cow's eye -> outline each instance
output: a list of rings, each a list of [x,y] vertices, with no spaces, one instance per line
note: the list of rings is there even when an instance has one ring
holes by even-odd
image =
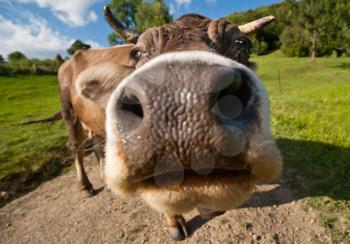
[[[243,50],[249,50],[250,48],[250,41],[242,38],[240,39],[238,39],[234,41],[234,44],[238,49]]]
[[[147,57],[148,53],[144,51],[136,49],[137,50],[132,51],[131,54],[130,54],[133,59],[137,62],[143,58],[143,57]]]
[[[235,44],[238,46],[245,48],[249,48],[249,42],[243,39],[238,39],[234,41],[234,45]]]
[[[141,51],[137,51],[135,52],[133,57],[137,60],[140,60],[142,56],[142,52]]]

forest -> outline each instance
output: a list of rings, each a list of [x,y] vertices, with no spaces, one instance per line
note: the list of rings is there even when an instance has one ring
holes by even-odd
[[[334,54],[337,57],[344,55],[350,56],[350,1],[344,0],[303,0],[299,1],[291,0],[287,0],[279,4],[275,4],[244,12],[234,13],[228,16],[231,21],[238,24],[247,22],[268,15],[274,15],[277,19],[274,23],[258,32],[253,39],[252,52],[258,55],[262,55],[278,49],[288,56],[297,57],[303,57],[311,55],[313,39],[316,41],[316,56],[326,56]]]

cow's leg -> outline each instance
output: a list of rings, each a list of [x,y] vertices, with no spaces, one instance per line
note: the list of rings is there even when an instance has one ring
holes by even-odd
[[[104,189],[108,191],[110,191],[110,190],[107,184],[106,185],[105,176],[105,170],[104,172],[105,166],[105,160],[104,143],[104,139],[103,141],[102,139],[98,141],[97,149],[94,152],[99,164],[100,170],[100,178],[103,184]]]
[[[100,177],[103,182],[104,182],[104,157],[105,159],[104,152],[104,139],[97,136],[94,136],[93,132],[90,130],[88,130],[88,136],[90,140],[92,143],[92,149],[99,164],[100,170]]]
[[[62,116],[64,120],[66,127],[68,131],[69,141],[69,145],[74,157],[74,161],[76,169],[79,189],[84,192],[85,196],[88,197],[92,196],[94,193],[93,187],[88,178],[83,165],[83,158],[84,150],[83,139],[84,137],[82,125],[75,113],[71,102],[69,89],[61,91],[61,108]]]
[[[85,195],[85,197],[90,197],[94,195],[94,190],[92,185],[89,180],[83,165],[83,155],[82,148],[78,146],[74,148],[73,151],[75,165],[77,174],[78,186],[81,192],[82,191]],[[80,145],[82,145],[82,140],[81,143]]]
[[[99,138],[95,138],[94,141],[94,153],[98,161],[100,169],[100,177],[104,184],[104,166],[105,162],[104,147],[104,139]]]
[[[174,240],[178,241],[186,239],[189,235],[186,225],[186,222],[183,216],[181,215],[168,215],[166,216],[167,222],[167,229],[169,234]]]

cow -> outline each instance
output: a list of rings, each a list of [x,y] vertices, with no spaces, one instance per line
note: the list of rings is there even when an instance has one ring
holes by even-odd
[[[91,196],[94,190],[84,170],[81,148],[84,140],[83,129],[87,130],[90,138],[95,141],[97,156],[102,165],[105,157],[103,174],[107,187],[118,195],[128,197],[140,197],[154,209],[165,215],[169,235],[175,240],[182,240],[189,236],[183,214],[196,208],[203,217],[210,218],[243,204],[251,195],[258,180],[276,180],[282,171],[282,157],[270,131],[270,112],[267,92],[262,82],[253,71],[256,65],[249,61],[250,36],[259,29],[273,21],[274,17],[270,16],[239,26],[223,18],[215,20],[196,14],[184,15],[172,23],[150,28],[139,36],[125,30],[106,6],[105,15],[108,23],[128,41],[134,43],[105,49],[93,49],[80,51],[60,67],[59,74],[62,114],[68,131],[70,144],[74,155],[80,189]]]
[[[105,119],[105,106],[110,94],[98,98],[100,102],[92,102],[91,97],[86,96],[87,91],[82,87],[84,82],[88,89],[92,89],[97,80],[101,80],[105,81],[104,88],[112,92],[117,81],[122,80],[131,70],[129,55],[133,45],[127,44],[109,48],[91,49],[77,51],[72,57],[61,65],[58,72],[58,76],[60,91],[61,113],[67,129],[69,138],[68,144],[73,154],[77,175],[79,188],[88,198],[94,194],[94,190],[86,174],[83,164],[83,159],[84,151],[88,147],[84,145],[93,143],[93,148],[96,156],[100,164],[102,176],[102,170],[104,157]],[[79,85],[85,93],[79,94],[77,87]],[[89,141],[84,139],[84,131],[87,131]],[[105,77],[113,72],[113,76]],[[103,89],[100,88],[101,93]]]

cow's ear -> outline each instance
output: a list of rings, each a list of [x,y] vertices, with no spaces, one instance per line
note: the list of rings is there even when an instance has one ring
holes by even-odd
[[[118,65],[110,63],[101,63],[101,64],[91,67],[85,70],[77,77],[76,88],[79,97],[83,97],[91,101],[97,105],[104,110],[111,95],[121,81],[133,71],[134,67],[122,65]]]
[[[244,35],[239,31],[238,25],[232,24],[229,20],[222,18],[220,19],[214,20],[209,24],[208,29],[208,35],[211,40],[217,45],[222,46],[226,46],[227,44],[231,44],[233,41],[238,39]]]

